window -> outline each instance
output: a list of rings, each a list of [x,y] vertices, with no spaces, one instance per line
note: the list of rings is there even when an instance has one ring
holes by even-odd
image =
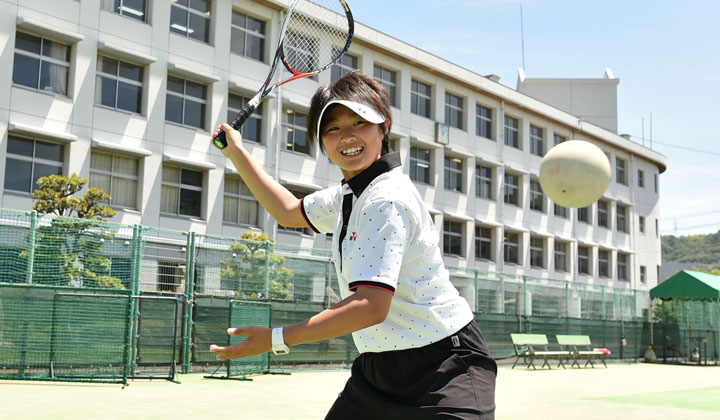
[[[445,220],[443,224],[443,250],[444,254],[449,255],[462,256],[462,244],[463,240],[462,229],[462,223],[460,222]]]
[[[101,56],[97,57],[97,69],[95,99],[95,103],[113,108],[124,110],[136,113],[141,113],[143,90],[143,68],[139,66],[114,59]]]
[[[66,45],[47,39],[20,32],[16,32],[16,36],[13,69],[13,83],[41,91],[63,95],[67,96],[70,65],[70,47]]]
[[[609,277],[610,273],[609,272],[609,251],[600,249],[598,252],[598,264],[599,276],[604,277]]]
[[[142,21],[146,20],[145,10],[146,12],[146,0],[101,0],[101,9],[111,11],[127,17]]]
[[[578,246],[578,273],[585,274],[590,274],[590,254],[591,248],[584,246]]]
[[[205,129],[207,88],[201,84],[168,75],[167,82],[166,107],[166,121],[173,122],[187,126]]]
[[[278,228],[280,231],[291,232],[295,232],[300,233],[306,235],[312,235],[312,230],[308,227],[288,227],[278,224]],[[310,194],[310,192],[296,190],[291,188],[287,187],[288,189],[296,198],[301,199]]]
[[[639,230],[641,233],[645,233],[645,217],[643,216],[639,216]]]
[[[475,229],[475,259],[493,260],[492,253],[492,229],[488,227],[476,226]]]
[[[655,220],[655,230],[656,238],[659,238],[659,222],[657,218]]]
[[[616,221],[617,229],[618,231],[628,233],[627,216],[627,206],[622,205],[618,204],[616,211],[617,212]]]
[[[346,54],[341,57],[339,61],[335,63],[331,66],[331,81],[334,82],[338,80],[348,74],[357,69],[358,65],[358,58],[349,54]]]
[[[646,266],[640,266],[640,282],[644,284],[647,283],[647,271]]]
[[[590,208],[592,207],[588,206],[587,207],[579,208],[577,210],[577,220],[584,223],[591,224],[591,218],[590,216],[591,212]]]
[[[629,280],[627,270],[627,260],[628,254],[617,252],[617,276],[618,280],[622,280],[625,281]]]
[[[541,268],[545,268],[545,239],[540,237],[530,237],[530,263],[532,267]]]
[[[569,218],[569,215],[568,208],[553,203],[554,210],[553,211],[555,216],[556,216],[567,219]]]
[[[463,128],[463,98],[446,92],[445,97],[445,124],[449,126],[461,129]]]
[[[644,175],[645,175],[643,170],[638,170],[638,187],[643,188],[645,187],[645,179]]]
[[[431,115],[431,89],[430,85],[415,80],[411,80],[411,112],[414,114],[429,118]]]
[[[207,0],[173,0],[171,5],[170,30],[181,35],[201,41],[206,43],[209,42],[210,16],[211,10],[211,2]]]
[[[530,209],[537,211],[544,212],[544,195],[541,188],[538,180],[530,180]]]
[[[396,100],[397,94],[397,74],[396,72],[383,67],[376,64],[374,67],[374,78],[383,85],[388,93],[391,106],[397,106]]]
[[[531,154],[539,156],[544,156],[545,152],[544,147],[544,129],[533,125],[530,125],[530,142]]]
[[[504,130],[505,144],[515,148],[522,149],[520,142],[519,123],[519,119],[506,115],[504,120],[505,122]]]
[[[264,61],[265,42],[265,22],[239,12],[233,11],[232,15],[231,32],[231,43],[230,48],[231,52],[246,57],[255,59],[260,61]]]
[[[520,234],[515,232],[505,231],[504,233],[503,250],[503,254],[504,262],[514,264],[520,264],[520,254],[519,250],[520,246]]]
[[[608,201],[604,200],[599,200],[597,203],[597,216],[598,226],[609,228],[609,205]]]
[[[554,267],[555,271],[568,272],[567,261],[567,251],[568,243],[559,241],[556,240],[554,244]]]
[[[627,185],[626,172],[626,161],[620,158],[616,158],[616,182],[620,184]]]
[[[493,111],[489,108],[478,104],[476,106],[476,135],[484,137],[484,138],[493,139],[492,128]]]
[[[411,145],[410,154],[410,178],[415,182],[431,185],[431,154],[430,150],[417,147]]]
[[[183,216],[201,217],[201,210],[203,179],[203,173],[199,171],[163,165],[162,170],[161,209],[161,213]]]
[[[101,188],[106,192],[111,195],[110,205],[127,208],[137,209],[138,161],[136,158],[96,151],[91,151],[90,168],[89,186]]]
[[[292,62],[299,62],[306,63],[307,68],[317,68],[318,58],[318,42],[317,40],[300,34],[296,32],[288,31],[283,42],[286,55],[295,57]],[[311,78],[316,79],[316,75]]]
[[[292,151],[311,155],[311,150],[310,145],[307,139],[307,116],[304,114],[296,112],[290,109],[285,109],[283,116],[283,128],[287,130],[286,143],[286,149]]]
[[[567,141],[567,137],[558,134],[554,134],[553,139],[553,144],[556,145],[557,145],[563,142]]]
[[[476,196],[485,199],[492,200],[493,198],[492,188],[493,172],[492,168],[480,165],[476,166]]]
[[[659,190],[658,175],[656,174],[653,175],[654,185],[654,192],[657,194]]]
[[[158,260],[157,263],[157,287],[159,291],[172,292],[177,292],[179,286],[184,283],[185,275],[185,265],[180,265],[180,261]]]
[[[241,128],[241,132],[243,140],[261,143],[262,111],[262,104],[260,104],[253,112],[246,121]],[[228,95],[228,110],[227,121],[232,121],[235,117],[245,106],[249,102],[250,98],[230,93]]]
[[[16,137],[10,134],[8,136],[4,189],[31,194],[38,187],[37,182],[38,178],[54,174],[62,174],[64,155],[64,149],[63,145]]]
[[[258,202],[242,179],[232,176],[225,176],[224,181],[223,214],[223,221],[229,223],[256,226],[258,225]]]
[[[460,158],[445,156],[444,181],[444,185],[445,189],[458,192],[463,192],[463,162]]]
[[[506,173],[504,177],[504,203],[520,206],[519,193],[519,188],[520,176],[509,173]]]

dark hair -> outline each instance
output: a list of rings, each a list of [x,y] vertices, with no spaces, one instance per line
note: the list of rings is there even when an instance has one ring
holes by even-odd
[[[384,116],[389,123],[382,142],[381,155],[390,152],[389,139],[389,132],[392,125],[392,116],[387,91],[379,82],[359,71],[355,70],[333,83],[329,83],[322,86],[316,91],[311,100],[307,123],[307,138],[311,145],[314,141],[318,130],[322,133],[322,127],[318,127],[318,116],[328,102],[335,99],[342,99],[367,104]],[[321,137],[318,135],[321,150],[325,153]]]

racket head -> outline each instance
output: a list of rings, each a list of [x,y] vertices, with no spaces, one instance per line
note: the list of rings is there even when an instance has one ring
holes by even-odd
[[[293,74],[316,74],[326,69],[339,60],[347,51],[351,45],[354,34],[354,20],[351,12],[345,0],[298,0],[290,8],[282,29],[280,52],[280,57],[285,67]]]

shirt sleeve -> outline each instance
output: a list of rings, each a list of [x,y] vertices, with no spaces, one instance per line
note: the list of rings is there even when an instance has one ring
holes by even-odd
[[[300,209],[304,218],[311,229],[317,233],[332,233],[336,226],[340,205],[340,192],[339,188],[329,188],[324,190],[320,190],[308,195],[301,199],[300,204]]]
[[[405,250],[414,225],[414,221],[408,208],[398,201],[383,200],[370,203],[359,211],[356,232],[348,232],[344,241],[343,260],[343,269],[346,273],[350,290],[353,291],[362,286],[380,288],[394,293],[396,288]]]

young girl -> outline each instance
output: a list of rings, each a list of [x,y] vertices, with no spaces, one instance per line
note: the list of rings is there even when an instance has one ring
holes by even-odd
[[[351,334],[360,354],[353,363],[351,377],[325,419],[494,419],[494,394],[496,367],[468,304],[451,283],[442,259],[437,231],[421,197],[408,176],[403,175],[399,154],[389,150],[388,137],[392,121],[387,93],[377,81],[359,72],[353,72],[334,83],[320,87],[312,98],[308,119],[308,136],[311,141],[317,140],[322,150],[342,171],[344,179],[339,185],[313,193],[300,200],[266,174],[251,158],[243,147],[240,133],[223,123],[215,134],[224,130],[229,141],[223,152],[233,163],[253,194],[278,222],[284,226],[309,227],[320,233],[333,233],[333,250],[342,301],[310,318],[282,328],[271,329],[259,326],[229,329],[228,334],[247,337],[243,342],[228,347],[210,346],[219,359],[251,356],[272,350],[276,354],[286,354],[293,345]]]

